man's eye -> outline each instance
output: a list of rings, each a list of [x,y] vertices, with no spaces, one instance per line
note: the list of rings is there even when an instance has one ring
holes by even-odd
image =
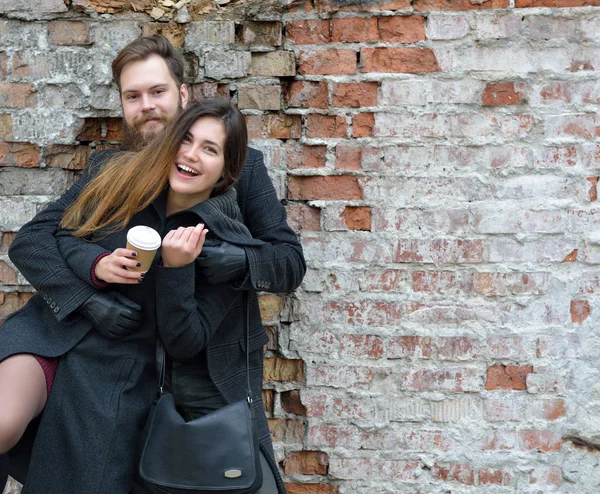
[[[129,95],[125,98],[128,100],[132,100],[138,97],[136,96],[138,95]]]

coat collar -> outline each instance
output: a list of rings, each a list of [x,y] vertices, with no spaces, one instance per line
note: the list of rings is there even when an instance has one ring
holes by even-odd
[[[176,213],[172,216],[183,214],[193,214],[198,218],[198,222],[203,222],[214,235],[222,240],[233,244],[250,246],[255,245],[262,245],[262,242],[253,238],[247,227],[243,223],[243,219],[237,201],[237,191],[231,186],[226,192],[201,202],[190,208]],[[153,201],[152,205],[160,217],[166,221],[166,207],[168,191],[168,187]]]

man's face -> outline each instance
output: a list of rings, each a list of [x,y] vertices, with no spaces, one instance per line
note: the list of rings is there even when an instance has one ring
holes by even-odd
[[[165,126],[172,120],[187,103],[188,97],[187,87],[183,84],[180,88],[170,73],[165,61],[157,55],[153,55],[147,59],[129,63],[122,70],[120,79],[121,87],[120,97],[125,123],[125,129],[128,141],[145,143],[164,130]]]

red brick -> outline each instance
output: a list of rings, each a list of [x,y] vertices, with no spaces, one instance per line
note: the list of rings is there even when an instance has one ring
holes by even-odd
[[[486,390],[526,390],[526,375],[533,372],[533,366],[512,366],[496,365],[488,368],[486,378]]]
[[[290,41],[298,45],[309,44],[326,44],[331,41],[330,22],[329,20],[302,20],[285,23],[286,33],[285,38]]]
[[[347,206],[340,215],[346,225],[351,230],[371,231],[371,209],[368,207],[355,207]]]
[[[269,413],[273,413],[274,407],[274,390],[270,389],[263,389],[262,392],[263,408],[265,412]]]
[[[12,75],[15,77],[31,77],[40,78],[48,75],[48,64],[45,56],[29,54],[24,56],[21,52],[15,52],[13,56],[12,67]]]
[[[553,421],[566,416],[567,412],[565,401],[562,399],[557,399],[553,400],[547,400],[542,403],[541,410],[541,414],[536,414],[536,418],[540,418],[544,420]]]
[[[293,81],[287,88],[285,92],[285,99],[287,106],[291,107],[308,108],[318,108],[323,109],[328,107],[328,93],[327,84],[323,82],[299,81]]]
[[[208,98],[212,98],[216,97],[221,98],[230,99],[229,84],[223,84],[203,82],[205,83],[193,84],[188,86],[190,89],[190,100],[202,100]]]
[[[332,42],[358,42],[379,41],[379,34],[377,28],[377,17],[369,18],[337,18],[332,20]]]
[[[30,168],[39,167],[40,165],[40,149],[37,145],[28,143],[8,142],[0,142],[0,166],[5,166]]]
[[[398,242],[397,248],[394,257],[394,262],[424,262],[449,263],[482,262],[483,258],[483,245],[481,240],[465,240],[437,239],[435,240],[402,240]]]
[[[383,42],[406,43],[412,43],[425,40],[425,33],[424,22],[425,18],[422,16],[387,16],[378,18],[379,39]]]
[[[33,293],[5,292],[0,292],[0,320],[4,319],[14,312],[21,308],[34,294]]]
[[[377,270],[366,270],[364,274],[364,281],[361,285],[361,289],[365,291],[381,292],[382,291],[399,291],[406,280],[406,271],[394,269],[385,269],[381,271]]]
[[[293,169],[316,168],[320,168],[325,166],[325,157],[327,150],[327,146],[310,146],[305,145],[301,146],[296,146],[287,148],[286,153],[287,168],[291,170]]]
[[[589,177],[585,179],[590,182],[591,186],[588,192],[588,198],[590,202],[592,202],[596,201],[598,197],[597,190],[597,186],[599,178],[600,177]]]
[[[288,494],[339,494],[339,487],[331,484],[313,483],[291,483],[287,482],[284,484]]]
[[[69,170],[83,170],[87,168],[91,149],[87,146],[73,146],[52,144],[46,148],[45,157],[46,164],[51,167],[56,167]]]
[[[373,113],[358,113],[353,118],[353,137],[357,138],[362,137],[369,137],[373,135],[373,130],[375,123],[375,118]]]
[[[378,336],[372,335],[351,335],[345,334],[341,343],[341,348],[344,353],[353,357],[362,357],[374,359],[379,359],[383,356],[384,350],[383,340]]]
[[[86,45],[90,44],[89,24],[84,21],[53,20],[48,23],[48,31],[50,42],[55,45]]]
[[[592,6],[600,6],[600,0],[515,0],[515,8],[543,7],[569,7]]]
[[[7,77],[8,73],[8,57],[6,53],[7,52],[0,52],[0,79],[3,80]]]
[[[305,435],[305,424],[303,419],[271,419],[267,419],[273,442],[278,443],[282,442],[287,444],[302,443]]]
[[[428,48],[362,48],[360,53],[361,65],[361,72],[407,73],[435,72],[439,70],[434,52]]]
[[[321,231],[320,222],[320,209],[303,204],[288,204],[286,208],[289,224],[292,229],[298,231]]]
[[[473,359],[477,357],[477,348],[479,340],[467,337],[440,337],[438,345],[438,359],[458,360]]]
[[[303,377],[303,361],[300,359],[287,359],[276,357],[272,358],[264,358],[264,368],[263,377],[265,381],[301,381]]]
[[[572,101],[573,86],[571,83],[559,82],[550,82],[543,87],[540,91],[540,96],[544,102],[555,101],[561,101],[568,104]]]
[[[589,302],[586,300],[572,300],[570,308],[571,315],[571,319],[573,323],[582,324],[589,316],[591,311]]]
[[[306,414],[306,408],[303,404],[301,400],[300,392],[296,390],[286,391],[281,393],[281,400],[282,406],[285,412],[305,416]]]
[[[362,199],[362,190],[358,182],[357,177],[351,176],[291,176],[288,182],[288,194],[291,199],[300,200],[355,200]]]
[[[338,0],[315,0],[315,7],[318,12],[326,12],[354,10],[368,11],[391,10],[409,10],[411,6],[410,0],[381,0],[359,1],[346,2]]]
[[[352,50],[338,50],[330,49],[328,50],[305,50],[300,53],[298,73],[303,74],[326,75],[355,74],[357,66],[357,53]]]
[[[467,485],[474,485],[474,470],[472,466],[463,464],[444,465],[436,464],[433,467],[431,472],[434,478],[440,479],[444,481],[455,481]]]
[[[524,91],[524,86],[522,83],[506,82],[500,83],[488,83],[485,88],[482,97],[482,105],[487,106],[518,105],[525,102]]]
[[[238,42],[246,45],[273,46],[280,46],[282,41],[282,23],[275,21],[253,22],[255,21],[244,21],[243,24],[236,29],[236,35]]]
[[[309,138],[341,138],[347,136],[347,127],[346,118],[343,116],[334,116],[318,114],[309,114],[307,117],[306,129],[307,127],[306,136]]]
[[[315,475],[326,475],[328,467],[328,457],[326,453],[318,451],[296,451],[287,453],[283,462],[283,468],[286,475],[294,474]]]
[[[415,12],[446,10],[468,10],[491,9],[501,9],[509,7],[509,0],[494,0],[479,2],[480,1],[475,2],[472,0],[414,0],[413,4],[413,8]]]
[[[436,272],[424,271],[416,271],[412,273],[412,289],[416,292],[430,292],[434,293],[444,292],[451,288],[456,283],[456,273],[449,271]]]
[[[16,233],[12,232],[0,232],[0,255],[6,255],[10,246],[16,235]]]
[[[529,431],[517,431],[520,449],[526,451],[555,452],[560,451],[562,443],[560,434],[550,431],[529,430]]]
[[[163,22],[156,22],[146,23],[142,25],[142,36],[147,37],[156,34],[160,34],[166,37],[175,48],[183,48],[185,43],[185,25],[176,23],[171,21],[167,23]]]
[[[13,268],[4,261],[0,261],[0,283],[7,285],[18,285],[18,277],[17,273],[14,268]]]
[[[427,368],[414,371],[408,371],[402,380],[402,389],[406,391],[433,392],[437,391],[442,392],[459,392],[476,391],[479,387],[479,383],[480,379],[476,370],[472,368],[460,367],[437,367],[433,369]]]
[[[544,466],[538,467],[529,471],[529,484],[538,484],[542,486],[546,486],[558,488],[561,486],[562,476],[562,471],[560,467],[556,466]]]
[[[343,107],[354,107],[377,106],[377,102],[378,82],[359,82],[357,83],[343,83],[335,84],[333,88],[333,95],[332,102],[334,106]]]
[[[37,102],[36,92],[32,83],[0,83],[0,105],[9,108],[16,108],[35,107]]]
[[[248,129],[248,137],[251,139],[272,138],[283,139],[296,139],[301,137],[301,116],[297,115],[266,114],[264,115],[252,115],[246,116],[246,122]]]
[[[511,473],[503,470],[494,470],[482,469],[478,471],[478,476],[479,480],[478,485],[502,485],[506,486],[511,484],[513,480],[513,477]]]
[[[121,118],[86,118],[83,125],[78,132],[76,139],[77,141],[87,142],[99,140],[122,141],[124,137]]]
[[[362,151],[361,147],[338,145],[336,148],[336,161],[335,168],[341,170],[361,170]]]
[[[578,254],[578,249],[575,249],[565,257],[561,262],[576,262]]]

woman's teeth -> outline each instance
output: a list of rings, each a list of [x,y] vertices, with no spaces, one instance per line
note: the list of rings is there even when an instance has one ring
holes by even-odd
[[[179,164],[177,166],[179,170],[187,172],[193,175],[198,175],[198,172],[189,167],[188,166]]]

